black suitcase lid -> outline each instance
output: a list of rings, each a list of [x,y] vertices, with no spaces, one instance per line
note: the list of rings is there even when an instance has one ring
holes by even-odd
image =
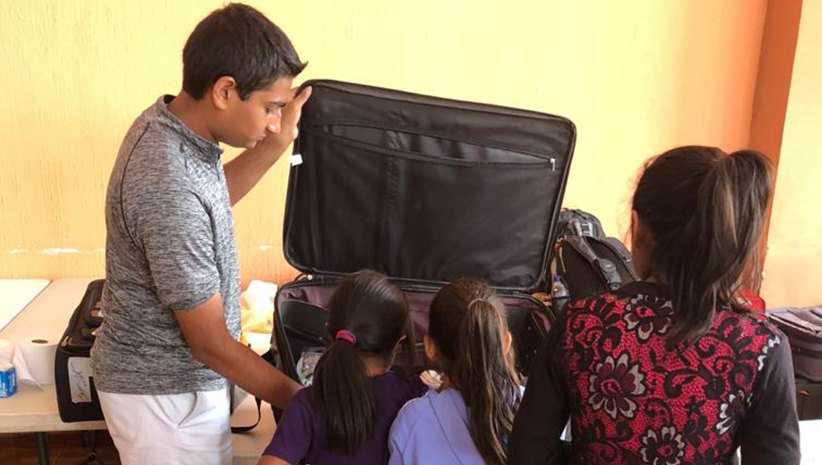
[[[575,126],[567,118],[535,112],[452,100],[335,81],[317,80],[304,83],[313,87],[313,94],[303,109],[289,177],[284,230],[284,254],[290,264],[304,273],[339,275],[370,267],[400,281],[442,284],[460,277],[480,277],[500,289],[531,291],[542,282],[552,245],[553,231],[563,195],[575,141]]]

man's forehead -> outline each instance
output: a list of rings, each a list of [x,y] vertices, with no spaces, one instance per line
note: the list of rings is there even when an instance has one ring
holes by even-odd
[[[284,76],[279,78],[266,88],[253,92],[259,98],[263,100],[270,101],[290,100],[291,96],[291,87],[293,82],[293,78]]]

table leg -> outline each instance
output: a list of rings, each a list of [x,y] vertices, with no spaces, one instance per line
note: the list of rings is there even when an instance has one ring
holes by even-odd
[[[48,451],[48,440],[46,432],[38,432],[34,434],[36,434],[39,465],[50,465]]]

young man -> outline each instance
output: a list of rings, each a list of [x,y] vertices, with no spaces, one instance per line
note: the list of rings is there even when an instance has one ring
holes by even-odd
[[[304,67],[286,34],[259,12],[243,4],[231,4],[208,15],[190,35],[183,52],[183,89],[176,97],[164,96],[140,115],[126,134],[111,175],[106,198],[106,286],[103,297],[104,322],[92,352],[93,375],[107,423],[123,464],[230,464],[232,460],[227,379],[282,409],[299,386],[237,341],[240,321],[239,299],[240,287],[231,206],[240,200],[259,180],[296,137],[301,108],[310,95],[310,88],[295,96],[291,83]],[[220,143],[248,149],[228,164],[222,165]]]

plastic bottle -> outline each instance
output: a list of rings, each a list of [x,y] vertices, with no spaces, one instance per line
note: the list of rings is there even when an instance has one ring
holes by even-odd
[[[567,288],[559,275],[555,275],[551,286],[552,306],[556,315],[559,315],[564,309],[565,305],[569,299],[569,293]]]

